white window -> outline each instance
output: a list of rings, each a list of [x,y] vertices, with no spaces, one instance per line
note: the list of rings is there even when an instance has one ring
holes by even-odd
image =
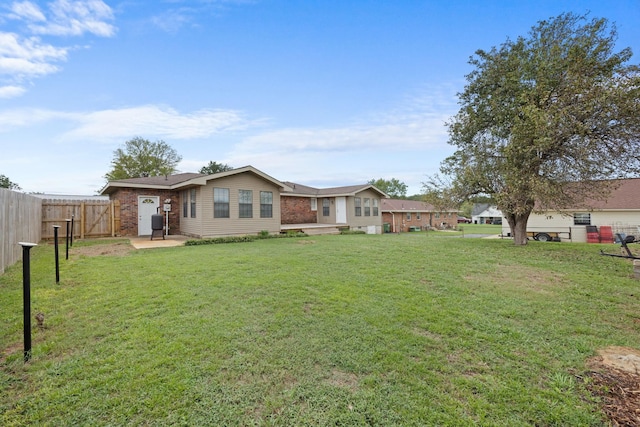
[[[260,194],[260,218],[273,218],[273,192],[261,191]]]
[[[591,220],[590,213],[574,213],[574,225],[591,225]]]
[[[252,190],[239,190],[239,218],[252,218],[253,211],[252,202]]]
[[[229,205],[229,198],[230,194],[228,188],[214,188],[214,218],[230,218]]]

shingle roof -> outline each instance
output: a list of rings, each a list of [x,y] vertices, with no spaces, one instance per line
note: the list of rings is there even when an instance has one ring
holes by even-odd
[[[586,200],[585,205],[594,209],[613,210],[640,210],[640,178],[629,178],[629,179],[616,180],[617,187],[613,189],[609,197],[605,200]]]
[[[482,213],[488,209],[491,205],[488,203],[477,203],[473,205],[473,206],[471,214],[472,216],[476,216]]]
[[[400,199],[382,199],[381,204],[381,210],[384,212],[432,212],[435,210],[434,206],[428,203],[420,201]]]
[[[170,186],[184,182],[194,178],[206,176],[205,174],[195,173],[181,173],[172,175],[147,177],[131,178],[111,181],[111,183],[121,183],[134,184],[142,186],[147,185],[155,186],[160,185],[165,185]]]
[[[128,187],[142,189],[146,188],[157,189],[172,189],[185,188],[195,185],[206,185],[206,182],[212,180],[243,173],[251,173],[273,183],[281,188],[281,190],[286,190],[284,184],[261,171],[251,166],[246,166],[209,175],[197,173],[181,173],[172,175],[164,176],[147,177],[118,180],[108,182],[105,187],[101,190],[101,194],[109,194],[115,191],[119,188],[126,188]]]
[[[347,186],[324,188],[320,189],[291,182],[283,182],[292,190],[282,193],[282,195],[292,195],[316,197],[323,197],[348,195],[352,195],[370,188],[378,192],[382,195],[385,194],[370,184],[364,184]]]

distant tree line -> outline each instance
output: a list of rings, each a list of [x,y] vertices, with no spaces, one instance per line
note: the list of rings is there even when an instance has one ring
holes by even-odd
[[[6,176],[2,174],[0,174],[0,188],[4,188],[12,190],[20,190],[21,188],[17,183],[13,182]]]

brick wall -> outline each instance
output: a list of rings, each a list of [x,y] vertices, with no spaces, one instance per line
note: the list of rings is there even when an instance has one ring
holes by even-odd
[[[450,219],[447,215],[441,214],[440,218],[436,218],[434,213],[426,212],[421,212],[420,219],[417,218],[417,214],[414,210],[411,214],[411,219],[407,219],[407,212],[394,212],[396,213],[383,212],[382,222],[391,224],[390,229],[391,232],[405,232],[409,231],[409,227],[419,227],[424,230],[430,227],[435,229],[456,228],[457,224],[457,215],[453,215]]]
[[[120,234],[123,236],[134,236],[138,235],[138,195],[151,196],[159,196],[161,212],[162,214],[162,207],[165,199],[171,199],[171,203],[172,207],[169,213],[169,234],[180,234],[180,215],[179,193],[166,190],[160,190],[138,189],[123,188],[118,190],[110,195],[110,200],[120,200]]]
[[[317,223],[317,211],[311,211],[311,203],[309,198],[290,196],[281,196],[281,224],[294,224]]]

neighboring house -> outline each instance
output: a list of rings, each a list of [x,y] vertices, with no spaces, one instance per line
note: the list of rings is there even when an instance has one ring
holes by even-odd
[[[383,224],[390,224],[385,231],[392,232],[403,232],[415,230],[425,230],[431,228],[455,228],[457,225],[457,211],[447,211],[441,212],[436,210],[433,205],[419,201],[399,199],[382,199]]]
[[[527,230],[536,233],[556,233],[561,241],[587,242],[587,227],[594,227],[599,231],[602,226],[611,227],[612,234],[619,233],[640,237],[640,178],[618,180],[619,186],[613,190],[606,200],[585,201],[584,205],[590,208],[577,207],[560,211],[538,214],[532,213],[528,221]],[[506,219],[503,219],[503,234],[507,235],[510,231]]]
[[[110,181],[100,193],[121,201],[121,234],[126,236],[152,235],[151,216],[159,212],[168,216],[169,230],[170,234],[181,234],[196,237],[211,237],[215,236],[258,233],[264,230],[273,233],[280,233],[280,193],[286,189],[284,184],[251,166],[231,170],[210,175],[186,173],[157,177],[147,177]]]
[[[284,229],[296,229],[298,224],[315,224],[355,230],[362,230],[369,234],[382,234],[382,226],[381,201],[388,197],[384,192],[369,184],[338,187],[320,189],[290,182],[285,182],[287,189],[280,194],[282,211],[281,218]]]
[[[471,219],[473,224],[498,224],[498,225],[502,223],[502,212],[495,206],[487,204],[476,204],[472,211],[472,215]]]

